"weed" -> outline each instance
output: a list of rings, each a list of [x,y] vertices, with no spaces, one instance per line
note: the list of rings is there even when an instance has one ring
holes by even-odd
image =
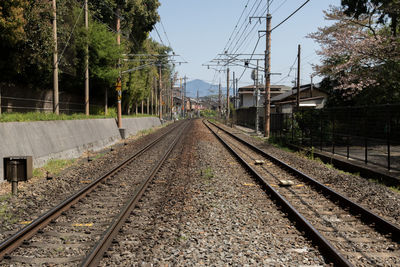
[[[33,176],[38,178],[42,178],[46,177],[46,173],[48,172],[52,174],[53,175],[58,175],[61,171],[70,166],[75,162],[75,159],[52,159],[47,162],[45,166],[38,168],[34,169],[33,172]],[[96,156],[97,158],[101,156]],[[99,155],[103,155],[105,154],[101,154]]]
[[[212,167],[207,167],[206,169],[202,170],[201,171],[202,178],[203,176],[206,179],[210,179],[214,177],[214,174],[212,169],[210,168]]]

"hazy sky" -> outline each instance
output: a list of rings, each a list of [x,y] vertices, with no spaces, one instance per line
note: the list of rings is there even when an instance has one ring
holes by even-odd
[[[218,83],[220,78],[226,84],[226,73],[215,74],[214,70],[201,66],[222,52],[244,9],[242,18],[238,25],[238,29],[243,24],[243,29],[247,24],[249,11],[254,6],[251,16],[259,5],[255,15],[259,16],[266,5],[267,0],[160,0],[161,4],[159,12],[164,27],[171,45],[175,52],[184,57],[176,59],[180,61],[186,60],[190,63],[175,67],[180,76],[187,75],[190,80],[201,79],[210,83]],[[305,36],[310,32],[314,32],[320,27],[331,23],[324,20],[323,11],[328,9],[330,5],[340,5],[340,0],[312,0],[285,23],[272,32],[272,52],[271,73],[282,73],[282,75],[272,75],[272,83],[291,85],[294,78],[295,70],[291,71],[290,76],[287,75],[296,58],[298,44],[302,45],[301,71],[302,83],[309,83],[312,71],[311,64],[320,62],[315,52],[320,46]],[[306,1],[304,0],[272,0],[270,10],[272,14],[272,28],[284,19]],[[251,53],[256,45],[258,37],[257,29],[255,29],[243,43],[237,53]],[[250,70],[246,70],[238,85],[245,85],[251,83]],[[156,26],[165,44],[169,44],[162,26],[159,22]],[[261,37],[256,53],[263,53],[265,49],[265,37]],[[231,71],[235,71],[237,77],[241,75],[244,68],[240,67],[231,67]],[[245,32],[247,33],[259,21],[252,21]],[[265,19],[255,28],[265,30]],[[154,30],[150,35],[159,42],[158,34]],[[230,47],[237,47],[243,41],[236,42]]]

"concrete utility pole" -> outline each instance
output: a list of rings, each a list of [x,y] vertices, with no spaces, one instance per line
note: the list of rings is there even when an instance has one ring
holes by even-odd
[[[220,117],[222,117],[222,99],[221,84],[221,80],[219,83],[219,107],[218,105],[219,113]]]
[[[236,93],[235,97],[237,97],[237,99],[236,103],[235,101],[236,107],[234,108],[238,108],[239,106],[238,107],[237,102],[240,102],[238,100],[241,100],[239,99],[239,95],[238,88],[239,90],[238,85],[238,78],[236,78]]]
[[[310,97],[313,97],[313,75],[311,75],[310,78],[311,78],[310,89]],[[1,110],[0,113],[1,115]]]
[[[232,79],[233,87],[232,85],[233,89],[233,98],[234,108],[236,108],[236,97],[235,99],[236,94],[235,79],[235,72],[233,72],[233,81]]]
[[[227,124],[229,120],[230,111],[229,108],[229,85],[230,87],[229,82],[229,75],[230,71],[228,67],[227,69],[227,103],[226,101],[227,105],[226,121]]]
[[[271,19],[272,17],[270,13],[269,15],[269,0],[268,3],[267,21],[266,26],[266,41],[265,62],[265,117],[265,123],[264,136],[269,139],[270,133],[270,88],[271,66]]]
[[[86,116],[89,116],[89,50],[88,43],[87,41],[86,47],[85,66],[85,112]],[[87,34],[89,33],[88,18],[88,0],[85,0],[84,4],[85,12],[85,27]]]
[[[122,96],[122,90],[120,86],[120,90],[116,90],[118,91],[117,113],[118,113],[118,128],[122,128],[122,110],[121,106]],[[116,23],[117,39],[117,43],[119,47],[120,45],[120,10],[119,6],[117,6],[116,15]],[[119,72],[119,75],[117,83],[117,89],[122,82],[122,78],[121,69]],[[120,70],[121,60],[122,59],[119,59],[118,62],[118,67]]]
[[[299,110],[300,104],[300,68],[301,64],[300,66],[301,61],[300,63],[301,51],[301,47],[299,43],[298,48],[298,60],[297,77],[297,103],[296,107],[297,105],[297,110]]]
[[[255,90],[256,100],[256,110],[255,127],[255,133],[258,134],[259,130],[259,115],[258,108],[259,88],[259,72],[258,74],[259,66],[259,60],[257,60],[257,63],[255,79],[256,86]]]
[[[180,78],[180,87],[181,101],[182,99],[181,104],[181,111],[180,111],[182,118],[184,114],[183,111],[183,104],[184,106],[183,102],[184,104],[183,95],[183,91],[182,82],[182,78]]]
[[[186,97],[186,93],[187,79],[186,75],[185,74],[184,81],[184,94],[183,98],[184,102],[183,100],[184,104],[183,113],[184,113],[184,117],[186,117],[186,111],[187,113],[186,108],[186,100],[185,102]]]
[[[162,66],[160,61],[159,70],[159,119],[162,120],[162,93],[161,95],[162,87]]]
[[[172,121],[173,117],[173,88],[175,81],[174,77],[172,80],[171,78],[171,82],[170,97],[170,118]]]
[[[199,108],[199,91],[197,88],[197,107],[196,105],[197,116],[200,117]]]
[[[54,44],[53,57],[53,112],[58,115],[59,113],[59,98],[58,77],[58,55],[57,34],[57,15],[56,0],[52,0],[53,18],[53,40]]]

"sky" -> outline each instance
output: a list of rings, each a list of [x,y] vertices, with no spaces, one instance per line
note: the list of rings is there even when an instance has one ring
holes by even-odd
[[[222,84],[226,84],[226,73],[217,71],[202,65],[217,57],[228,45],[228,53],[252,53],[257,42],[258,36],[257,28],[264,31],[266,26],[265,19],[260,21],[254,19],[248,26],[249,16],[266,16],[263,11],[267,4],[267,0],[160,0],[159,12],[162,22],[156,24],[158,34],[154,29],[151,33],[151,37],[160,42],[159,34],[164,44],[170,45],[176,54],[181,56],[174,58],[178,61],[187,61],[187,63],[175,66],[179,77],[187,76],[189,80],[200,79],[213,84],[218,84],[220,79]],[[271,73],[282,73],[271,76],[271,84],[293,85],[296,70],[289,71],[291,66],[297,67],[297,63],[293,66],[297,56],[297,50],[299,43],[301,47],[301,84],[310,83],[310,77],[313,72],[311,64],[318,64],[320,58],[315,52],[320,49],[319,44],[306,37],[309,33],[317,31],[318,27],[322,27],[333,23],[324,20],[323,10],[328,10],[330,5],[340,6],[340,0],[310,0],[301,10],[280,26],[271,32]],[[272,28],[282,21],[306,1],[304,0],[271,0],[270,11],[272,15]],[[242,75],[244,69],[241,65],[236,67],[230,67],[232,76],[232,71],[236,73],[236,78],[240,77],[239,86],[252,84],[250,69]],[[260,38],[255,54],[264,54],[265,46],[265,36]],[[314,77],[314,82],[320,81],[322,77]],[[245,38],[250,31],[255,25],[255,29]],[[245,28],[244,35],[238,40]],[[230,42],[227,41],[234,32]]]

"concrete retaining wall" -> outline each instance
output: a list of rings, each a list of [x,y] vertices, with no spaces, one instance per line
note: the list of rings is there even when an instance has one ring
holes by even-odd
[[[47,160],[54,158],[75,158],[80,156],[84,151],[96,151],[115,143],[121,138],[117,125],[114,119],[90,119],[86,120],[56,121],[24,122],[20,122],[0,123],[0,182],[3,181],[3,157],[14,156],[33,156],[33,161],[34,167],[39,167],[44,165]],[[123,127],[127,129],[127,135],[131,135],[135,134],[139,131],[160,125],[160,120],[153,117],[148,117],[144,118],[135,118],[123,119]]]

